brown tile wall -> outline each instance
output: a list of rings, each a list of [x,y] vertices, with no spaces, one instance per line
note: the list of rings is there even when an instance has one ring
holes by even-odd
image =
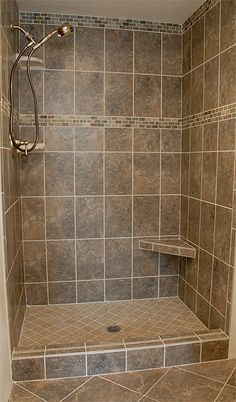
[[[21,157],[21,180],[24,250],[27,304],[67,303],[172,296],[177,295],[178,275],[178,260],[138,250],[138,237],[178,235],[180,224],[181,129],[155,128],[150,125],[143,129],[126,128],[114,121],[112,128],[78,126],[75,122],[71,127],[49,126],[41,128],[41,140],[46,141],[45,153],[33,153],[27,158]],[[73,35],[61,40],[54,38],[37,54],[46,62],[46,71],[32,72],[37,89],[40,115],[63,116],[97,116],[100,120],[109,117],[169,119],[174,122],[181,117],[181,35],[156,32],[139,32],[131,30],[77,27]],[[25,72],[20,72],[20,111],[22,115],[32,113],[30,98],[26,98]],[[48,25],[32,24],[23,26],[38,38],[56,27]],[[21,126],[21,137],[30,138],[33,128]]]
[[[1,2],[1,19],[0,23],[1,37],[1,63],[0,70],[2,79],[0,87],[1,103],[0,146],[1,170],[1,193],[4,217],[5,266],[0,268],[5,270],[6,283],[9,324],[11,348],[17,345],[24,314],[25,302],[23,271],[23,253],[22,238],[21,215],[20,182],[20,163],[18,154],[11,149],[8,133],[8,121],[9,117],[4,106],[7,104],[9,85],[9,76],[10,70],[14,56],[17,51],[17,36],[10,31],[10,24],[17,24],[18,20],[18,9],[15,1],[7,1],[5,0]],[[15,97],[18,98],[18,83],[15,81]],[[16,121],[15,129],[18,133],[18,125]],[[18,108],[17,101],[16,102],[16,110]]]
[[[180,270],[180,296],[205,324],[211,328],[219,327],[228,332],[231,306],[233,277],[234,271],[233,263],[235,243],[232,219],[233,211],[233,197],[235,162],[235,119],[222,117],[202,124],[196,123],[196,113],[204,112],[234,103],[236,99],[235,72],[236,4],[234,0],[223,0],[217,2],[191,26],[186,31],[183,36],[183,118],[189,117],[188,124],[184,125],[182,138],[181,219],[181,234],[196,246],[198,254],[196,261],[190,261],[182,260]]]

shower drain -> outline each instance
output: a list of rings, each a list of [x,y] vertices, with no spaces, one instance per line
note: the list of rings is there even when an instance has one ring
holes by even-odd
[[[121,331],[121,327],[118,325],[111,325],[107,327],[107,331],[111,333],[121,332],[119,331]]]

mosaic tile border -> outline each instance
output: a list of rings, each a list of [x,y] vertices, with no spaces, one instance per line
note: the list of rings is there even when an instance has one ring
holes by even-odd
[[[185,21],[182,27],[183,31],[183,33],[186,31],[193,25],[206,13],[221,0],[207,0]]]
[[[30,12],[26,12],[22,11],[20,14],[20,23],[23,24],[44,24],[57,25],[67,21],[74,26],[81,27],[121,29],[128,30],[134,30],[155,32],[164,33],[171,33],[182,34],[182,25],[163,22],[149,21],[145,20],[133,19],[116,18],[95,16],[87,16],[71,14],[50,13]]]
[[[71,347],[67,347],[62,345],[58,348],[47,347],[39,349],[33,350],[16,349],[13,354],[12,365],[13,380],[18,381],[72,377],[105,374],[134,371],[154,368],[175,366],[187,364],[227,359],[228,355],[229,338],[222,330],[207,330],[205,331],[192,332],[178,336],[160,336],[153,339],[147,339],[143,341],[127,341],[93,345],[86,343],[82,345],[75,345]]]

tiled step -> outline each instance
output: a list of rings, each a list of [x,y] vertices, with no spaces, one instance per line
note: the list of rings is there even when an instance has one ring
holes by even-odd
[[[183,335],[175,336],[158,336],[154,339],[148,339],[140,341],[136,339],[121,342],[101,343],[94,346],[88,342],[83,345],[73,346],[47,347],[39,349],[31,350],[18,349],[14,351],[12,362],[13,381],[19,381],[84,376],[141,370],[153,368],[165,367],[224,359],[228,358],[228,351],[229,337],[221,330],[207,330],[205,331],[193,332]]]
[[[196,257],[196,249],[180,238],[166,238],[164,239],[143,239],[139,241],[139,248],[143,250],[149,251],[166,254],[174,255],[183,257],[194,258]]]

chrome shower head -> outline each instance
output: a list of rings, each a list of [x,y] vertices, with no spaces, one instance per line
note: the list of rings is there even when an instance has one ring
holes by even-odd
[[[55,35],[57,34],[60,37],[66,36],[73,32],[73,28],[70,24],[66,23],[65,23],[54,31],[53,31],[43,38],[40,42],[36,43],[33,47],[35,50],[44,44]]]

